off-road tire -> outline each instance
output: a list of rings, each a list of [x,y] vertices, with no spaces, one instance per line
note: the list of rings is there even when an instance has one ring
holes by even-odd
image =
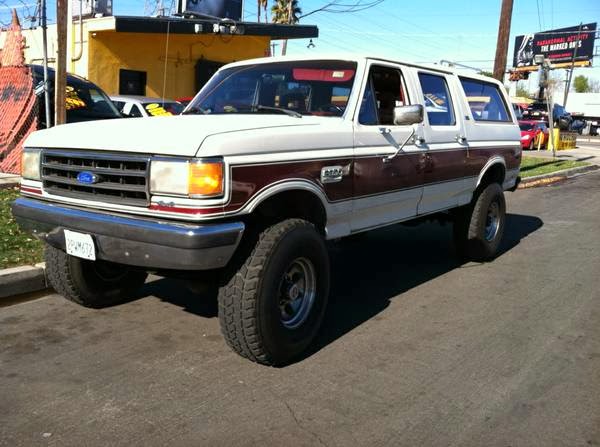
[[[497,183],[492,183],[475,192],[472,203],[457,210],[454,215],[454,240],[458,255],[462,260],[483,262],[492,260],[497,256],[503,235],[506,218],[506,205],[502,187]],[[488,212],[494,202],[498,208],[498,226],[491,239],[486,238],[486,229],[488,221]]]
[[[260,233],[257,241],[250,254],[240,260],[241,266],[227,278],[227,282],[220,288],[218,296],[220,327],[227,344],[238,354],[252,361],[267,365],[285,365],[305,351],[316,335],[323,319],[327,303],[329,290],[329,256],[323,239],[311,223],[300,219],[288,219],[269,227]],[[312,263],[316,274],[315,287],[316,294],[306,318],[300,326],[292,329],[284,325],[279,304],[282,279],[289,265],[299,258],[306,259]]]
[[[50,284],[56,291],[67,299],[83,306],[93,308],[106,307],[120,303],[130,298],[133,293],[143,285],[147,276],[146,272],[135,270],[127,266],[103,261],[89,261],[72,256],[59,249],[46,244],[45,251],[46,274]]]

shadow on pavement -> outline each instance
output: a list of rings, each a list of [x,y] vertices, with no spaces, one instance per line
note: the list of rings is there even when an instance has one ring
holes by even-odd
[[[452,225],[441,226],[435,223],[428,223],[413,227],[399,225],[369,232],[365,237],[355,241],[332,244],[330,252],[332,270],[330,299],[326,316],[319,335],[313,345],[299,361],[310,356],[386,309],[392,298],[463,265],[457,259],[452,242]],[[139,297],[153,296],[178,306],[190,313],[207,318],[217,317],[217,304],[216,289],[199,294],[194,293],[187,288],[184,282],[174,279],[160,279],[147,283],[140,291]],[[520,241],[543,226],[543,222],[538,217],[514,214],[508,214],[506,227],[500,256],[517,246]]]
[[[456,256],[452,241],[452,225],[441,227],[437,224],[424,224],[416,227],[397,226],[372,232],[358,243],[346,245],[342,244],[331,252],[332,262],[332,275],[330,299],[326,316],[320,334],[312,347],[303,358],[310,356],[380,313],[387,308],[393,298],[413,288],[442,275],[462,265]],[[542,220],[537,217],[513,214],[508,214],[504,238],[501,248],[501,256],[518,245],[520,241],[543,226]]]

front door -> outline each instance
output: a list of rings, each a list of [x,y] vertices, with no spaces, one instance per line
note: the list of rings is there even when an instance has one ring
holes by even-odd
[[[364,85],[359,114],[355,119],[354,140],[355,151],[353,215],[351,229],[355,232],[413,217],[417,212],[417,206],[422,196],[423,168],[423,150],[414,144],[412,136],[420,133],[419,125],[397,126],[393,124],[394,107],[411,104],[401,67],[394,64],[377,63],[370,66],[368,77]]]

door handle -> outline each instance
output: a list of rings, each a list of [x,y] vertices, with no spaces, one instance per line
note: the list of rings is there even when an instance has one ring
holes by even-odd
[[[468,141],[467,140],[466,136],[458,134],[455,138],[458,143],[460,144],[464,144]]]
[[[379,129],[380,133],[385,135],[386,134],[391,134],[392,132],[393,131],[389,128],[382,127],[380,128]]]

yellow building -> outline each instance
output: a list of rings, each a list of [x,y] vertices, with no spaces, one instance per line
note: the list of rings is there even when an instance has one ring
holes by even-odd
[[[267,24],[248,22],[221,21],[210,19],[187,19],[175,17],[146,17],[108,16],[74,21],[68,32],[67,70],[88,79],[97,84],[109,94],[134,94],[170,98],[180,98],[194,95],[218,67],[226,63],[252,58],[269,56],[272,39],[314,38],[318,36],[318,30],[316,26]],[[42,64],[42,28],[22,30],[26,40],[25,57],[27,63]],[[54,66],[56,50],[56,25],[48,25],[48,45],[49,65]],[[3,47],[4,33],[0,33],[0,48]]]

